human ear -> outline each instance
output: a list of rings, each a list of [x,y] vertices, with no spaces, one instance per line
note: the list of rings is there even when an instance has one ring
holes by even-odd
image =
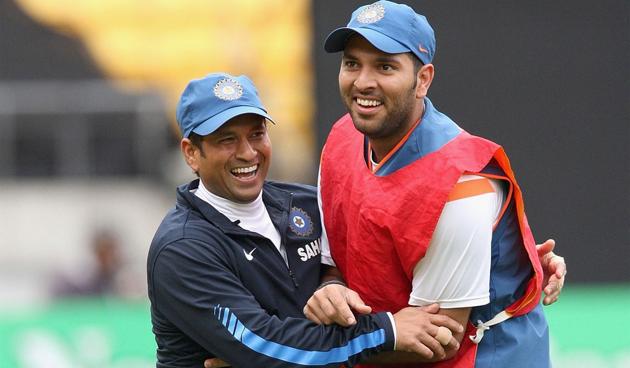
[[[188,165],[194,172],[198,171],[199,164],[198,162],[199,148],[194,145],[191,140],[187,138],[183,138],[180,143],[180,148],[185,160]]]
[[[433,80],[434,76],[434,68],[433,64],[424,64],[418,71],[416,77],[417,79],[416,96],[419,99],[423,99],[427,94]]]

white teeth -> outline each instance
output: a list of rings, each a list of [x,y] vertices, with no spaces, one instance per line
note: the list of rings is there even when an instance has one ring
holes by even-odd
[[[359,105],[362,106],[366,106],[373,107],[378,106],[382,104],[382,102],[377,100],[373,100],[357,98],[356,100]]]
[[[258,165],[253,165],[253,166],[242,168],[236,168],[231,170],[232,173],[237,174],[245,174],[253,172],[257,169]]]

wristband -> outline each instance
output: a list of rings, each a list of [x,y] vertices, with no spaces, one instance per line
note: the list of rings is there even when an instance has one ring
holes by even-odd
[[[347,287],[347,285],[342,281],[337,279],[333,279],[333,280],[326,281],[322,283],[318,286],[316,290],[318,290],[323,288],[326,286],[334,284],[343,285],[341,286]]]

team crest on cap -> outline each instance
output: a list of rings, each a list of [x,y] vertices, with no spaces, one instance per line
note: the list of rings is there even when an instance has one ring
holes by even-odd
[[[292,207],[290,214],[290,229],[296,234],[300,236],[307,236],[313,233],[313,224],[311,219],[307,213],[303,209],[295,207]]]
[[[221,99],[226,101],[235,100],[241,97],[243,93],[243,88],[238,81],[231,78],[226,78],[221,80],[215,85],[213,89],[215,96]]]
[[[383,5],[379,3],[376,3],[369,5],[358,14],[357,19],[358,22],[366,24],[377,22],[383,18],[385,14],[385,9]]]

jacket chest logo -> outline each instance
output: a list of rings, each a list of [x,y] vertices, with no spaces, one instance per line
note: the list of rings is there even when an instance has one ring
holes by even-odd
[[[289,227],[296,235],[301,236],[308,236],[312,234],[313,230],[313,224],[311,219],[307,213],[303,209],[296,207],[292,207],[289,216]]]
[[[254,248],[249,252],[247,252],[244,248],[243,250],[245,257],[248,261],[252,261],[254,259],[253,255],[254,251],[258,248]]]

